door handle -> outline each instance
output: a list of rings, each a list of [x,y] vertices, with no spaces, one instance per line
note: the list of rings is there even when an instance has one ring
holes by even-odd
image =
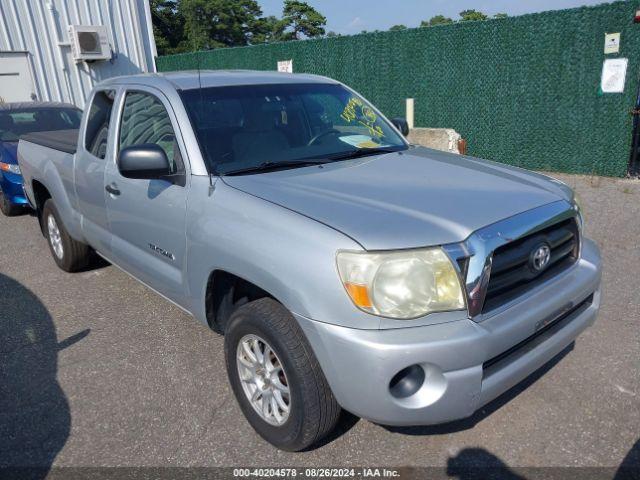
[[[120,195],[121,192],[120,191],[115,183],[111,183],[111,184],[105,186],[105,190],[110,194],[116,196]]]

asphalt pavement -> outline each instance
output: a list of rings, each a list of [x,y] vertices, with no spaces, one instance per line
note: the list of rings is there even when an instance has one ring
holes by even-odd
[[[640,250],[640,181],[558,175],[577,189],[586,212],[587,232],[601,247],[604,259],[603,298],[599,319],[574,345],[534,376],[466,420],[438,427],[389,428],[344,415],[338,432],[322,445],[300,454],[277,451],[255,434],[243,417],[228,384],[224,366],[223,339],[115,267],[107,265],[84,273],[68,274],[56,268],[34,216],[0,217],[0,460],[0,465],[79,466],[451,466],[459,465],[526,466],[640,466]]]

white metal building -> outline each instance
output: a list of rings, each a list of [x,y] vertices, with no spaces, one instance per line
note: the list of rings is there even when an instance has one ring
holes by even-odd
[[[156,52],[148,0],[0,0],[0,102],[27,101],[33,100],[70,102],[82,108],[93,85],[103,79],[114,76],[136,73],[155,71],[154,59]]]

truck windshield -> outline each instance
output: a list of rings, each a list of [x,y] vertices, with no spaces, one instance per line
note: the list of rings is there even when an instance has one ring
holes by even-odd
[[[80,109],[59,107],[39,107],[37,108],[30,108],[10,109],[0,110],[0,141],[11,142],[17,142],[20,136],[25,134],[46,131],[55,131],[79,128],[82,113]]]
[[[287,168],[309,165],[311,160],[334,161],[375,153],[407,149],[407,144],[373,106],[341,85],[331,84],[269,84],[196,89],[182,91],[181,95],[205,159],[209,165],[209,170],[217,175],[251,173],[276,169],[280,165]]]

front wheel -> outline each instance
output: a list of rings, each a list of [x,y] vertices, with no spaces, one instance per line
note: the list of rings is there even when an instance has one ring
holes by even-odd
[[[241,306],[232,314],[225,335],[225,351],[228,376],[235,395],[246,418],[259,435],[278,448],[289,451],[303,450],[321,439],[334,429],[339,417],[340,410],[315,356],[299,325],[286,308],[271,298],[263,298]]]
[[[66,230],[60,219],[58,212],[52,199],[48,199],[43,206],[41,221],[53,257],[58,267],[67,272],[72,272],[80,270],[87,267],[90,263],[92,258],[92,252],[89,246],[72,238]]]

